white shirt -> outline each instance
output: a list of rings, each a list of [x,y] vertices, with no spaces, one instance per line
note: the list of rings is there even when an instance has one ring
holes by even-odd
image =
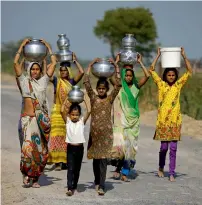
[[[79,143],[83,143],[87,142],[85,141],[84,132],[84,121],[83,117],[79,119],[80,120],[76,122],[72,122],[69,117],[67,117],[66,128],[66,138],[65,142],[68,143],[75,144]]]

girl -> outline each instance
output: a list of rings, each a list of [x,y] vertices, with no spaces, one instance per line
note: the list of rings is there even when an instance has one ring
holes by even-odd
[[[77,188],[80,172],[82,160],[83,158],[84,148],[83,143],[85,143],[84,130],[84,125],[86,122],[90,114],[88,111],[87,105],[86,104],[87,113],[85,117],[86,118],[81,117],[81,109],[80,105],[76,104],[72,104],[69,109],[69,113],[66,119],[64,117],[64,120],[66,124],[66,138],[65,142],[68,143],[67,158],[67,164],[68,168],[67,175],[67,193],[66,193],[68,196],[72,196]],[[62,106],[62,111],[64,111],[64,103]]]
[[[72,85],[76,85],[82,78],[84,74],[84,71],[82,67],[77,60],[77,56],[73,53],[73,61],[77,67],[80,73],[73,78],[70,67],[71,66],[70,62],[64,62],[60,63],[60,76],[58,79],[55,75],[52,80],[51,80],[54,85],[54,104],[51,115],[51,129],[49,147],[49,154],[48,163],[54,163],[55,165],[55,170],[60,171],[63,167],[64,169],[67,162],[66,156],[67,148],[65,141],[66,132],[65,125],[65,124],[61,114],[61,107],[65,100],[65,99],[72,87]],[[66,114],[66,117],[68,113],[67,109],[63,109]]]
[[[50,129],[50,120],[48,115],[48,111],[46,95],[46,91],[48,83],[54,72],[56,64],[56,59],[52,52],[49,44],[43,40],[41,40],[46,46],[48,50],[51,57],[51,63],[49,64],[49,68],[44,76],[42,76],[42,67],[38,62],[34,62],[30,63],[27,69],[27,77],[23,73],[21,63],[19,63],[19,59],[21,55],[24,46],[31,40],[25,39],[20,46],[19,50],[16,54],[14,61],[14,68],[18,81],[21,93],[23,100],[23,106],[21,110],[21,121],[20,125],[22,130],[21,132],[23,139],[21,150],[21,156],[20,169],[23,175],[23,179],[24,187],[28,187],[39,188],[40,186],[38,182],[39,178],[45,167],[47,162],[48,156],[48,145]]]
[[[181,124],[182,122],[180,110],[180,95],[181,89],[186,82],[188,78],[192,73],[192,69],[190,63],[186,57],[185,53],[184,48],[181,48],[181,54],[185,61],[187,71],[182,77],[178,79],[178,72],[176,68],[165,68],[163,75],[163,79],[161,79],[155,71],[155,66],[157,61],[161,54],[160,52],[160,48],[158,48],[158,53],[156,57],[151,66],[150,71],[152,77],[158,88],[159,101],[158,114],[156,125],[156,129],[154,137],[155,140],[161,140],[161,145],[159,155],[159,164],[158,177],[164,177],[164,169],[166,157],[167,150],[170,145],[170,152],[169,179],[171,182],[175,181],[175,174],[176,160],[177,144],[180,139],[181,135]]]
[[[137,57],[137,61],[141,66],[144,73],[144,77],[142,77],[138,83],[133,70],[133,65],[124,65],[121,73],[121,77],[122,87],[115,101],[114,106],[114,137],[119,137],[123,139],[123,151],[124,157],[118,161],[114,175],[114,179],[119,179],[121,175],[121,180],[127,182],[129,181],[127,177],[130,171],[130,168],[135,166],[135,159],[137,151],[138,145],[137,145],[140,129],[139,124],[140,126],[139,115],[140,117],[138,104],[139,92],[140,88],[148,81],[149,77],[149,73],[145,67],[142,62],[142,57],[139,53]],[[120,61],[119,55],[117,55],[116,62]],[[118,149],[113,152],[118,152]]]
[[[100,60],[97,58],[89,64],[85,77],[84,84],[86,88],[87,93],[90,98],[91,108],[91,123],[90,130],[91,130],[89,139],[91,143],[89,144],[89,148],[87,154],[88,159],[93,159],[93,168],[95,179],[95,186],[97,191],[99,195],[104,195],[105,183],[107,168],[107,158],[111,158],[111,151],[113,143],[113,134],[111,118],[111,111],[113,102],[119,91],[120,87],[120,82],[119,67],[112,59],[108,60],[115,66],[116,70],[116,75],[117,79],[114,88],[109,96],[106,95],[109,90],[109,84],[105,77],[98,80],[96,88],[98,95],[96,95],[92,88],[90,83],[89,76],[93,64]]]

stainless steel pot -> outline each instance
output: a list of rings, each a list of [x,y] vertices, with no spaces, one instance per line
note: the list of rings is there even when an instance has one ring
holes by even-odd
[[[125,34],[125,36],[122,40],[122,47],[135,47],[136,45],[136,39],[135,39],[133,34]]]
[[[64,50],[68,49],[70,45],[70,41],[66,36],[66,34],[60,34],[58,35],[59,39],[57,41],[57,45],[59,50]]]
[[[27,61],[35,62],[36,61],[40,62],[44,60],[47,55],[47,47],[38,39],[32,39],[31,41],[24,46],[23,53],[24,56]]]
[[[92,68],[92,73],[97,77],[104,77],[108,78],[112,76],[113,75],[115,71],[115,67],[109,62],[104,58],[102,58],[99,62],[95,63]]]
[[[132,47],[127,47],[123,48],[120,55],[120,59],[122,63],[127,64],[134,64],[137,60],[137,54]]]
[[[57,60],[57,61],[62,62],[68,61],[72,61],[72,52],[69,50],[59,50],[59,51],[55,53]]]
[[[79,103],[83,102],[84,98],[84,93],[81,91],[79,86],[76,85],[72,87],[72,89],[68,94],[68,100],[72,103]]]

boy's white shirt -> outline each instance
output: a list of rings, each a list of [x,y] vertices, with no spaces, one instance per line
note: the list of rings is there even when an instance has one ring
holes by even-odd
[[[66,138],[65,142],[68,143],[74,144],[75,142],[75,144],[80,143],[85,143],[86,141],[85,142],[84,131],[84,118],[82,117],[75,123],[71,121],[69,117],[67,117],[66,128]]]

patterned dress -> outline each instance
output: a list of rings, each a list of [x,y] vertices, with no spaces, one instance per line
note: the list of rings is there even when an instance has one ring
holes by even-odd
[[[158,115],[156,125],[156,130],[154,138],[155,140],[166,141],[179,141],[181,136],[181,126],[182,120],[180,110],[180,93],[181,89],[186,82],[189,76],[190,76],[190,72],[187,71],[184,75],[171,86],[169,86],[166,82],[161,79],[155,71],[151,71],[151,74],[158,88],[158,96],[159,100]]]
[[[48,157],[48,146],[47,146],[49,138],[50,128],[50,120],[48,115],[48,111],[46,103],[46,94],[45,96],[47,86],[50,78],[46,75],[41,78],[37,81],[37,80],[26,77],[22,74],[18,79],[20,83],[22,97],[26,97],[30,96],[32,100],[33,105],[35,112],[35,116],[28,116],[24,111],[24,107],[23,105],[22,110],[20,121],[20,133],[23,140],[21,148],[21,154],[20,169],[23,175],[28,177],[34,181],[38,181],[38,180],[44,169],[46,165]],[[36,96],[42,96],[41,100]],[[41,101],[44,104],[40,104]],[[38,89],[35,87],[38,86]]]
[[[89,77],[90,76],[86,75],[84,85],[85,83],[86,90],[90,99],[91,107],[91,122],[90,129],[91,131],[89,139],[91,140],[88,151],[87,155],[88,159],[102,159],[111,158],[111,152],[113,144],[113,133],[111,115],[112,105],[115,98],[119,92],[120,87],[116,86],[114,88],[110,94],[104,99],[100,99],[95,93],[92,88],[90,82]]]

